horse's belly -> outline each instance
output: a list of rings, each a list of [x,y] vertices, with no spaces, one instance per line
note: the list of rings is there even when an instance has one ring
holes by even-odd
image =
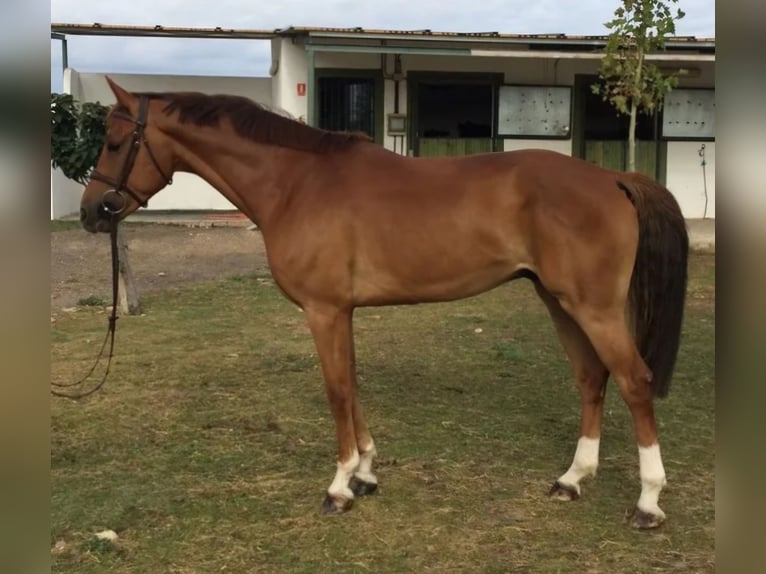
[[[446,301],[461,299],[487,291],[508,280],[524,266],[510,261],[498,261],[482,264],[460,264],[456,262],[446,266],[429,264],[425,262],[419,266],[395,269],[380,268],[360,273],[354,280],[354,301],[358,305],[408,304],[412,303]]]

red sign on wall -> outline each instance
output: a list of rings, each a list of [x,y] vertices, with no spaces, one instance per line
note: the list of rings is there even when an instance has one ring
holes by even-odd
[[[300,96],[305,96],[306,94],[306,84],[304,83],[297,83],[296,88],[297,86],[297,95]]]

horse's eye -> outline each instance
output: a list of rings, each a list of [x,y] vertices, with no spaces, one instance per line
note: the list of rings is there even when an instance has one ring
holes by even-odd
[[[122,144],[118,143],[110,143],[108,142],[106,147],[109,152],[115,152],[119,150]]]

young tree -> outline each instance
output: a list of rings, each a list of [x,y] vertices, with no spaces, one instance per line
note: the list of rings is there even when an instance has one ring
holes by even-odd
[[[599,72],[601,82],[592,86],[593,93],[602,95],[605,101],[609,101],[619,112],[630,116],[628,158],[628,171],[635,171],[635,134],[637,114],[641,112],[652,115],[661,109],[664,95],[678,84],[678,74],[665,74],[655,65],[645,60],[648,54],[664,50],[667,39],[675,34],[675,23],[686,15],[682,10],[672,8],[679,0],[621,0],[621,6],[615,10],[614,19],[604,25],[610,30]]]
[[[97,102],[78,103],[70,94],[59,94],[51,93],[51,161],[52,167],[61,169],[66,177],[85,185],[97,161],[106,138],[106,119],[109,108]],[[118,229],[119,275],[118,304],[123,312],[133,315],[141,313],[138,290],[132,272],[129,259],[127,240],[119,227]]]
[[[96,102],[78,103],[70,94],[59,94],[51,93],[51,160],[53,168],[59,168],[69,179],[85,184],[90,173],[97,161],[104,142],[106,129],[105,125],[108,107]]]

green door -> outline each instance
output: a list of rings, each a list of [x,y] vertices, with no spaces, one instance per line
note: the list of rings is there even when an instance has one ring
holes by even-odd
[[[584,159],[606,168],[623,171],[627,169],[628,159],[628,142],[623,140],[584,139]],[[643,173],[657,179],[659,166],[658,155],[659,148],[663,143],[650,140],[636,140],[636,171]]]
[[[442,156],[458,156],[489,152],[493,151],[493,140],[490,138],[421,138],[419,141],[418,155],[423,157]]]
[[[413,72],[408,75],[410,106],[412,111],[411,132],[412,151],[417,156],[423,157],[446,156],[460,156],[495,151],[497,141],[494,135],[494,122],[496,111],[496,87],[502,78],[494,75],[461,73],[421,73]]]
[[[575,155],[602,167],[622,171],[627,170],[628,160],[628,140],[629,116],[618,114],[609,102],[604,102],[601,96],[592,93],[591,86],[598,79],[594,76],[577,76],[575,84],[574,149]],[[640,114],[637,121],[636,138],[636,170],[662,182],[665,178],[666,144],[659,139],[659,115],[651,116]]]

